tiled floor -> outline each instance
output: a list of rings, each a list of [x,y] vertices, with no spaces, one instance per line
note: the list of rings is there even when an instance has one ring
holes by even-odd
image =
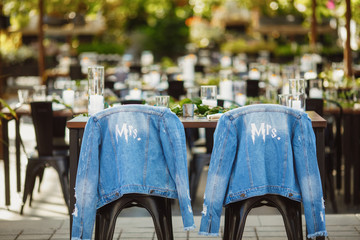
[[[48,219],[46,220],[24,220],[12,221],[0,220],[0,240],[19,240],[23,239],[50,240],[62,240],[69,239],[69,219]],[[278,240],[287,239],[281,216],[277,215],[252,215],[248,217],[243,237],[243,239],[262,240]],[[118,218],[114,235],[114,239],[157,239],[151,218],[150,217],[122,217]],[[327,215],[326,219],[327,223],[327,228],[329,235],[326,239],[333,240],[356,240],[360,239],[360,215],[351,214],[347,215]],[[181,216],[173,216],[173,223],[174,239],[184,240],[189,239],[222,239],[219,237],[210,237],[198,235],[197,230],[187,232],[183,230]],[[199,227],[200,217],[196,215],[195,219],[196,225]],[[221,236],[223,231],[223,223],[221,229]]]
[[[22,193],[16,193],[15,179],[14,138],[14,124],[12,121],[9,126],[10,133],[11,169],[11,206],[5,206],[4,195],[4,186],[3,181],[4,177],[3,166],[3,162],[0,160],[0,240],[25,239],[49,239],[53,240],[58,239],[69,239],[69,220],[59,184],[56,172],[50,168],[46,169],[40,192],[35,191],[32,207],[26,205],[24,209],[24,215],[19,215]],[[260,208],[252,210],[248,218],[243,239],[287,239],[282,219],[276,210],[269,208]],[[343,205],[341,191],[338,194],[340,214],[332,214],[331,208],[327,208],[326,222],[329,235],[328,239],[341,239],[356,240],[360,239],[360,212],[358,207]],[[114,239],[157,239],[153,226],[151,218],[145,210],[139,208],[125,209],[121,214],[117,222]],[[174,203],[173,212],[173,226],[175,239],[209,239],[209,237],[201,236],[197,234],[197,230],[186,232],[182,230],[182,223],[178,206]],[[33,128],[28,119],[23,118],[21,128],[21,135],[28,153],[35,147]],[[201,197],[203,193],[201,190],[205,184],[206,180],[204,176],[200,183],[197,201],[194,207],[196,225],[199,226],[202,201]],[[23,152],[21,156],[22,167],[22,181],[24,181],[24,171],[27,161],[26,156]],[[221,231],[223,227],[222,223]]]

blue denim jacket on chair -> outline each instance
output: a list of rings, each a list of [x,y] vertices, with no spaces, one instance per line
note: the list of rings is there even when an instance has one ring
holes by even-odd
[[[316,143],[311,121],[307,114],[284,106],[268,104],[262,104],[243,107],[225,113],[219,120],[214,136],[214,145],[211,158],[204,198],[204,203],[199,234],[206,235],[218,235],[223,204],[224,205],[255,196],[270,194],[277,194],[303,203],[305,216],[309,238],[327,235],[325,224],[325,210],[320,176],[316,154]]]
[[[133,193],[139,193],[178,199],[183,220],[185,231],[195,227],[189,193],[189,187],[184,127],[178,117],[167,108],[138,105],[125,105],[104,110],[90,117],[85,128],[78,167],[75,191],[76,202],[73,215],[72,234],[72,239],[91,239],[97,209],[119,198],[124,194]]]

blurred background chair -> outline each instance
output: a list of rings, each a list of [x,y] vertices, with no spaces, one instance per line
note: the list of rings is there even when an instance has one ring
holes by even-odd
[[[66,148],[62,149],[55,149],[53,142],[54,134],[54,120],[52,106],[52,102],[31,102],[31,115],[34,126],[36,139],[36,151],[29,156],[28,157],[28,163],[26,167],[26,172],[22,206],[19,214],[23,214],[23,210],[28,196],[30,195],[29,205],[31,206],[32,198],[36,177],[39,177],[39,186],[42,179],[44,170],[47,166],[51,166],[57,171],[62,189],[65,202],[69,209],[69,178],[68,174],[69,162],[68,152]]]
[[[328,107],[324,114],[324,117],[327,121],[327,126],[325,130],[325,151],[326,173],[327,177],[326,182],[326,192],[330,194],[330,199],[332,203],[333,212],[337,213],[338,211],[335,195],[335,189],[341,189],[342,185],[341,169],[342,163],[342,135],[341,130],[343,115],[343,109],[339,102],[332,100],[326,100]]]
[[[144,104],[144,100],[122,100],[120,101],[121,105],[138,104]]]

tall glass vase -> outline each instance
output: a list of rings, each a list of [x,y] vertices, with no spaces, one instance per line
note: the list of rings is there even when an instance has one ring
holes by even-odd
[[[88,113],[90,116],[104,109],[104,67],[102,66],[92,66],[88,67],[88,87],[89,85],[88,92],[89,98],[88,109]]]

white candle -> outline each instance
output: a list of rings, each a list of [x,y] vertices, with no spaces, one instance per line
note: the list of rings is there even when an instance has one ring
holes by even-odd
[[[154,58],[153,54],[149,51],[143,51],[141,55],[141,65],[144,66],[148,66],[153,64]]]
[[[92,115],[104,109],[104,97],[101,95],[90,95],[89,99],[88,114],[91,115]]]
[[[335,69],[334,71],[333,69],[332,77],[334,81],[338,82],[342,81],[342,80],[344,76],[344,70],[340,69]]]
[[[302,110],[301,105],[301,101],[299,100],[293,100],[292,103],[292,108],[299,110]]]
[[[189,55],[184,58],[183,67],[183,77],[185,81],[189,82],[193,82],[195,79],[195,56],[193,55]]]
[[[236,94],[235,98],[235,102],[241,106],[245,106],[246,102],[246,95],[242,94],[243,93],[240,93]]]
[[[69,90],[64,90],[62,96],[64,104],[68,105],[72,107],[74,106],[75,94],[74,90],[68,89]]]
[[[277,87],[279,86],[280,80],[279,76],[275,74],[271,74],[269,78],[269,81],[272,86]]]
[[[238,72],[246,72],[248,71],[246,63],[244,61],[240,60],[241,61],[234,61],[234,67],[237,71]]]
[[[260,72],[256,69],[251,69],[249,73],[249,79],[252,80],[260,80]]]
[[[316,79],[317,77],[317,73],[311,70],[309,71],[304,74],[304,78],[307,79]]]
[[[219,86],[220,99],[228,100],[232,101],[233,99],[233,82],[227,79],[220,81]]]
[[[221,67],[225,68],[230,67],[231,67],[231,62],[232,64],[231,58],[228,56],[223,56],[220,61],[221,63]]]
[[[161,77],[160,73],[156,71],[152,71],[150,74],[151,78],[151,83],[150,85],[154,87],[157,87],[159,85],[161,78]]]
[[[140,89],[136,88],[132,89],[129,91],[129,98],[132,99],[137,99],[135,100],[141,99],[141,95],[142,93]]]

